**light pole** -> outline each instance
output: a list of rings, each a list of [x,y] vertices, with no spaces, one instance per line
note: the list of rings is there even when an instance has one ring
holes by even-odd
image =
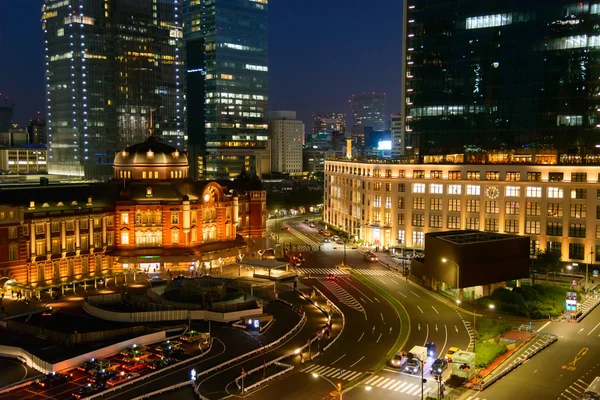
[[[321,378],[325,380],[331,384],[338,391],[339,395],[339,400],[343,400],[343,394],[355,388],[360,387],[364,387],[366,391],[369,391],[373,388],[369,385],[359,384],[342,390],[342,384],[340,383],[336,384],[332,381],[326,377],[318,374],[316,373],[312,373],[313,378]]]
[[[460,297],[459,278],[459,276],[460,266],[455,262],[446,258],[442,258],[442,262],[445,263],[453,263],[456,267],[456,288],[458,292],[458,297]]]
[[[586,267],[585,284],[585,290],[587,293],[588,281],[588,268],[590,263],[592,263],[592,256],[594,255],[594,251],[592,250],[591,249],[589,254],[590,256],[589,263],[586,263]]]

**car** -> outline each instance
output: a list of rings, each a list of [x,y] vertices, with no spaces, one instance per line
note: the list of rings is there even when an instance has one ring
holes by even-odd
[[[315,224],[311,222],[309,226],[312,228],[315,228],[317,226]]]
[[[331,238],[336,241],[340,239],[341,238],[337,235],[335,235]]]
[[[304,221],[305,224],[308,224],[309,222],[308,218],[307,220],[306,218]]]
[[[37,384],[41,387],[46,388],[57,386],[65,383],[69,381],[70,376],[66,374],[56,373],[58,372],[53,372],[43,376],[41,379],[37,380]]]
[[[160,357],[148,365],[148,368],[152,370],[157,370],[176,363],[180,361],[176,359],[169,357]]]
[[[413,358],[408,360],[407,360],[404,366],[404,372],[406,372],[410,374],[416,374],[420,372],[421,372],[421,363],[418,358]]]
[[[123,371],[118,374],[112,377],[107,381],[107,385],[109,386],[113,386],[127,382],[140,376],[138,373],[132,372],[127,373]]]
[[[92,359],[77,367],[78,370],[88,372],[91,370],[96,369],[102,369],[110,365],[110,362],[106,360],[98,359]]]
[[[147,352],[148,348],[145,346],[138,346],[134,344],[130,347],[120,352],[120,355],[133,358],[133,357],[137,357],[142,353]]]
[[[154,348],[155,351],[161,353],[167,350],[171,350],[173,348],[177,347],[181,347],[182,343],[179,341],[174,340],[174,341],[169,340],[160,344]]]
[[[435,342],[431,341],[429,342],[427,342],[425,346],[427,349],[427,356],[430,357],[435,357],[437,353],[437,348]]]
[[[185,349],[182,347],[173,347],[170,349],[168,349],[163,352],[164,355],[169,357],[176,356],[181,356],[185,353]]]
[[[97,366],[87,371],[89,375],[90,374],[93,374],[99,371],[104,370],[112,371],[116,371],[120,368],[121,364],[117,363],[113,363],[108,361],[103,361],[103,362]]]
[[[77,398],[75,399],[80,399],[88,397],[93,394],[97,393],[105,389],[105,385],[101,383],[88,383],[79,388],[80,389],[76,392],[72,393],[72,397]]]
[[[118,373],[114,370],[108,370],[104,369],[93,372],[90,375],[87,380],[93,383],[103,384],[105,383],[111,378],[117,374]]]
[[[402,368],[406,360],[406,358],[403,352],[399,352],[395,354],[393,358],[388,361],[388,363],[391,367],[398,368]]]
[[[370,262],[377,262],[377,257],[374,252],[368,251],[364,253],[364,255],[365,259]]]
[[[191,343],[207,338],[209,334],[192,330],[190,330],[190,331],[181,336],[180,339],[181,341]]]
[[[452,362],[452,358],[453,354],[461,350],[457,347],[450,347],[447,352],[445,356],[446,361],[451,362]]]
[[[55,314],[59,311],[59,309],[51,307],[47,307],[42,313],[42,316],[51,316]]]
[[[323,239],[323,243],[330,243],[330,239],[326,237]]]
[[[437,358],[433,363],[431,369],[431,374],[436,375],[440,375],[447,369],[448,363],[445,359],[441,358]]]
[[[155,276],[154,276],[148,280],[149,284],[152,286],[158,285],[165,284],[168,282],[167,279],[161,277],[157,275]]]
[[[336,243],[339,244],[344,244],[343,240],[338,238],[337,240],[336,238]]]
[[[331,273],[327,275],[326,280],[332,280],[332,281],[336,279],[336,275],[332,273]]]
[[[136,371],[140,371],[147,368],[148,366],[147,362],[144,360],[134,359],[132,362],[126,363],[122,365],[122,369],[129,372]]]

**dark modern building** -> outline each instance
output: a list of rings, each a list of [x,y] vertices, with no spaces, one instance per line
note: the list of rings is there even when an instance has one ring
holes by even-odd
[[[344,136],[346,132],[346,113],[320,113],[318,114],[313,114],[313,134],[316,134],[331,131],[336,131],[341,132]]]
[[[350,101],[354,118],[354,124],[365,127],[371,127],[376,130],[385,130],[385,93],[372,93],[369,93],[354,95]]]
[[[600,4],[557,0],[507,1],[443,0],[405,0],[403,32],[404,65],[402,79],[404,100],[400,114],[405,118],[403,137],[411,138],[410,151],[422,157],[428,154],[449,154],[453,152],[476,152],[492,149],[551,149],[583,158],[584,153],[594,151],[600,142],[600,69],[597,64],[600,57],[600,35],[597,27],[600,22]]]
[[[49,173],[102,178],[111,177],[114,152],[143,140],[149,127],[149,114],[153,109],[154,134],[162,141],[174,147],[185,148],[183,121],[184,104],[183,100],[182,9],[181,0],[164,1],[96,0],[79,1],[71,0],[46,0],[43,5],[41,18],[45,49],[45,83]]]
[[[270,171],[267,115],[268,89],[267,29],[268,0],[184,0],[186,83],[186,133],[188,137],[190,160],[193,175],[198,177],[229,178],[238,175],[243,167],[260,175]]]
[[[14,104],[9,105],[7,100],[4,105],[0,105],[0,133],[9,132],[12,127],[12,123],[14,112]]]
[[[46,121],[39,119],[34,119],[30,120],[30,124],[27,128],[28,133],[29,137],[29,144],[47,144],[46,133]]]
[[[411,274],[428,286],[435,290],[460,290],[456,293],[459,298],[475,298],[491,294],[496,287],[504,286],[506,281],[522,279],[529,277],[529,262],[530,246],[529,237],[471,230],[456,230],[450,231],[429,233],[425,234],[425,257],[423,262],[414,259],[411,266]]]

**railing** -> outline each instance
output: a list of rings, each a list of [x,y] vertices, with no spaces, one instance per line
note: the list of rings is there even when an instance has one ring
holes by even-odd
[[[582,320],[598,306],[599,303],[600,305],[600,297],[599,299],[597,295],[595,301],[596,302],[593,302],[591,306],[584,311],[581,315],[577,317],[577,321],[578,323]]]
[[[149,378],[157,375],[174,368],[196,360],[201,358],[210,353],[212,349],[213,340],[211,337],[210,341],[209,348],[201,354],[194,356],[190,358],[171,365],[142,376],[101,392],[97,393],[85,398],[85,400],[90,400],[99,397],[103,396],[111,392],[119,390],[127,386],[138,383]]]

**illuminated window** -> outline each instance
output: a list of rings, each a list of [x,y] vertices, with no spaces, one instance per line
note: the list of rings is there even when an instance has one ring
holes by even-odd
[[[460,212],[461,210],[461,200],[459,199],[449,199],[448,202],[448,211],[455,212]]]
[[[550,198],[563,198],[563,189],[561,188],[553,187],[549,187],[548,189],[548,193],[547,197]]]
[[[447,194],[454,195],[460,195],[462,192],[462,186],[460,185],[448,185],[448,190]]]
[[[420,183],[418,184],[413,184],[413,193],[425,193],[425,184]]]
[[[574,199],[586,199],[587,197],[587,190],[585,189],[571,189],[571,198]]]
[[[443,203],[443,199],[441,198],[431,198],[430,201],[430,207],[431,211],[442,211]]]
[[[442,215],[440,215],[430,214],[429,219],[429,227],[432,228],[442,228]]]
[[[129,245],[129,230],[122,230],[121,233],[121,244],[124,245]]]
[[[526,215],[531,216],[540,216],[541,214],[541,204],[537,202],[527,202],[526,205]]]
[[[478,185],[467,185],[467,195],[480,195],[480,186]]]
[[[480,201],[478,200],[467,200],[467,212],[472,213],[479,213],[480,211]]]
[[[519,222],[518,220],[514,220],[509,219],[505,220],[505,227],[504,231],[507,233],[518,233],[519,231]]]
[[[512,14],[494,14],[492,15],[478,16],[466,18],[465,25],[466,29],[478,29],[503,26],[512,24]]]
[[[129,223],[129,214],[127,213],[121,213],[121,224],[124,225],[128,225]]]
[[[542,188],[540,187],[527,187],[526,190],[526,197],[533,197],[538,198],[542,197]]]
[[[520,181],[520,172],[507,172],[506,175],[506,180],[509,181]]]
[[[413,198],[413,207],[411,207],[415,210],[424,210],[425,208],[425,203],[424,198],[420,197],[417,197]]]
[[[535,221],[527,220],[525,223],[525,233],[528,234],[534,234],[539,235],[541,232],[541,222],[539,221]]]
[[[448,216],[447,219],[447,229],[460,229],[460,217],[458,216]]]
[[[516,186],[507,186],[505,189],[505,196],[514,197],[519,197],[520,195],[520,187]]]
[[[443,194],[443,185],[441,184],[430,184],[430,193],[433,194]]]
[[[519,203],[515,201],[507,201],[505,204],[505,213],[508,215],[519,215]]]
[[[499,224],[497,219],[491,218],[487,218],[489,219],[485,219],[485,226],[484,230],[486,231],[493,232],[498,232],[499,230]]]

